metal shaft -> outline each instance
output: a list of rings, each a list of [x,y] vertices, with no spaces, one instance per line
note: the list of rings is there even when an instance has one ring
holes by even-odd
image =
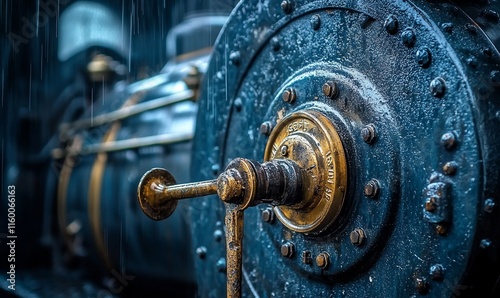
[[[243,237],[244,217],[244,213],[236,204],[226,204],[226,209],[225,224],[227,229],[226,242],[227,275],[227,298],[241,298],[242,266]]]
[[[178,200],[204,196],[215,194],[217,193],[217,179],[212,180],[197,182],[181,184],[171,185],[167,186],[161,184],[157,185],[155,191],[162,194],[161,201]]]

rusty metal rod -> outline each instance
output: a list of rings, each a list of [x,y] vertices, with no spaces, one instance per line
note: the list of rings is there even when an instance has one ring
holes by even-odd
[[[241,298],[242,269],[243,233],[244,218],[244,214],[243,210],[239,209],[239,206],[234,204],[226,204],[226,209],[225,224],[227,229],[226,242],[227,275],[227,298]]]
[[[155,183],[150,186],[156,193],[161,195],[157,204],[161,204],[163,201],[178,200],[186,199],[205,196],[215,194],[217,194],[217,179],[212,180],[174,185],[167,186],[159,183]]]

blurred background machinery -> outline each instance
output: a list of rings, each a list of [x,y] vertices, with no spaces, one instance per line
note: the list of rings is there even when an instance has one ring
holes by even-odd
[[[500,5],[495,1],[246,1],[93,1],[45,1],[2,1],[2,126],[2,193],[10,185],[16,185],[16,292],[9,290],[7,276],[2,271],[1,294],[10,297],[108,297],[135,296],[216,297],[408,297],[497,297],[500,293],[499,163],[500,128]],[[0,227],[1,256],[8,255],[4,230]],[[0,218],[7,218],[7,208],[0,208]],[[1,205],[7,206],[7,195],[2,194]],[[1,257],[2,269],[10,264]]]

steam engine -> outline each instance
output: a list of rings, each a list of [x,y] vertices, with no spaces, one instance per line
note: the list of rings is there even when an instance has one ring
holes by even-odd
[[[39,37],[27,39],[24,17],[34,5],[6,3],[19,6],[19,23],[13,16],[4,45],[4,94],[2,142],[2,205],[8,207],[14,196],[15,210],[1,207],[7,230],[2,239],[2,257],[13,252],[4,242],[16,239],[15,262],[6,259],[1,291],[13,297],[123,297],[128,296],[239,297],[497,297],[500,293],[499,240],[500,146],[500,7],[495,1],[262,1],[169,2],[76,2],[36,5],[38,21],[43,7],[58,7],[61,12],[34,28],[45,31],[46,44]],[[14,234],[6,221],[15,216]],[[24,53],[36,67],[20,58]]]

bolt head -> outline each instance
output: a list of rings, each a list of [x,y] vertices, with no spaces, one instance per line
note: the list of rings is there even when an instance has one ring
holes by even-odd
[[[281,47],[279,39],[277,37],[273,37],[270,42],[271,44],[271,46],[274,51],[278,51]]]
[[[373,198],[377,197],[380,191],[380,185],[378,181],[379,180],[373,179],[368,182],[367,182],[365,186],[364,191],[365,196],[370,197],[368,198]]]
[[[446,226],[441,224],[438,224],[436,227],[436,233],[439,235],[443,236],[447,234],[448,230]]]
[[[220,170],[220,166],[217,164],[213,164],[211,167],[211,168],[213,175],[218,175],[218,174]]]
[[[367,124],[369,125],[365,125],[361,130],[361,135],[363,139],[363,141],[369,144],[372,144],[375,140],[376,136],[376,132],[375,127],[373,124]]]
[[[332,99],[334,99],[338,94],[338,87],[336,82],[332,81],[329,81],[325,82],[322,88],[324,95]]]
[[[285,0],[281,2],[281,9],[282,9],[284,13],[288,14],[292,12],[293,6],[291,2],[287,0]]]
[[[413,47],[416,41],[416,36],[414,31],[412,28],[408,28],[404,30],[401,35],[402,42],[405,46],[409,47]]]
[[[239,172],[233,168],[222,173],[217,180],[217,192],[221,200],[225,202],[233,202],[241,197],[243,193],[243,183],[242,178]]]
[[[482,239],[480,242],[480,246],[482,249],[486,249],[490,247],[492,244],[491,240],[487,239]]]
[[[447,162],[443,167],[443,172],[447,175],[453,175],[455,174],[458,167],[458,164],[456,162],[452,161],[451,162]]]
[[[197,256],[201,259],[204,259],[206,257],[207,249],[206,247],[202,246],[201,246],[197,248],[196,251]]]
[[[290,242],[286,242],[288,243],[284,243],[281,247],[281,253],[283,257],[291,258],[293,256],[294,252],[294,245]]]
[[[328,253],[324,252],[321,252],[316,258],[316,264],[319,268],[324,269],[325,269],[329,266],[330,260],[329,262],[329,257]]]
[[[241,98],[237,97],[239,98],[236,98],[234,102],[234,106],[237,112],[240,112],[242,108],[243,104]]]
[[[357,228],[350,233],[350,240],[352,244],[358,246],[362,245],[366,237],[363,229]]]
[[[215,241],[219,242],[221,241],[223,236],[223,232],[221,230],[217,229],[218,230],[215,230],[213,235],[215,240]]]
[[[444,134],[443,134],[440,141],[441,141],[441,144],[448,150],[449,150],[453,149],[456,145],[457,141],[456,140],[455,134],[452,132],[448,132]]]
[[[393,15],[389,15],[386,19],[384,23],[384,26],[387,32],[392,35],[397,33],[398,27],[398,22],[397,18]]]
[[[218,260],[216,264],[217,271],[221,272],[225,272],[227,267],[226,259],[224,258],[222,258]]]
[[[489,198],[485,200],[484,207],[485,212],[490,213],[492,213],[494,209],[495,205],[495,203],[493,199],[491,198]]]
[[[274,210],[273,212],[272,208],[266,208],[266,209],[262,211],[262,219],[264,222],[271,223],[274,221]]]
[[[235,65],[239,65],[240,63],[240,53],[239,51],[235,51],[230,53],[229,58],[232,64]]]
[[[270,121],[265,121],[267,122],[262,123],[260,127],[260,133],[264,135],[269,136],[272,130],[272,125]]]
[[[295,101],[296,97],[296,93],[294,89],[292,88],[288,88],[283,92],[282,97],[283,101],[287,103],[292,103]]]
[[[446,89],[446,84],[443,78],[439,77],[437,77],[431,81],[430,86],[429,86],[431,94],[435,97],[440,98],[444,96]]]
[[[439,281],[443,280],[444,274],[444,269],[443,265],[439,264],[434,264],[436,265],[432,265],[429,270],[429,274],[433,280],[435,280]]]
[[[316,31],[317,30],[320,28],[321,24],[321,22],[320,15],[316,14],[311,17],[310,24],[312,29]]]
[[[417,63],[423,68],[428,68],[426,67],[430,66],[432,57],[431,52],[428,47],[422,47],[418,49],[416,53],[416,57]]]

